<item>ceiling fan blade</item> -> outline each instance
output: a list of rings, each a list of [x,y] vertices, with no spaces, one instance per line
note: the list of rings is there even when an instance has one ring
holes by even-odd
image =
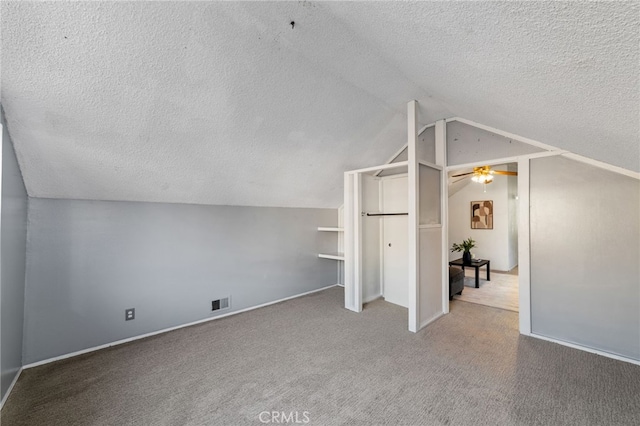
[[[510,171],[506,171],[494,170],[492,172],[493,174],[504,175],[516,176],[519,174],[516,172]]]
[[[464,176],[462,177],[461,177],[451,181],[451,184],[456,184],[456,183],[464,181],[470,179],[471,176]]]
[[[451,177],[458,177],[470,175],[474,174],[475,172],[472,171],[472,172],[465,173],[456,175],[452,175]]]

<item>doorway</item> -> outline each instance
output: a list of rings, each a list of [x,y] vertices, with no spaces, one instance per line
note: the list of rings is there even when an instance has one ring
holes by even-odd
[[[476,247],[471,251],[477,260],[490,260],[490,280],[487,280],[486,266],[479,270],[479,289],[475,285],[475,268],[465,268],[464,286],[461,295],[454,295],[451,304],[460,301],[475,303],[518,312],[519,308],[518,243],[518,177],[511,174],[518,172],[518,164],[514,163],[491,165],[491,170],[497,172],[490,183],[477,182],[471,179],[475,176],[466,169],[449,171],[448,217],[449,223],[449,245],[471,238],[475,241]],[[483,206],[483,211],[491,217],[482,217],[481,227],[474,223],[474,211],[477,216],[477,205]],[[449,252],[449,261],[460,258],[462,253]],[[512,175],[500,174],[501,171]]]

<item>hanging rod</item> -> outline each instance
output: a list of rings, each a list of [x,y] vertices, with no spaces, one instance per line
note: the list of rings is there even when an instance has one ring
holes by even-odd
[[[408,213],[366,213],[366,216],[393,216],[408,215]],[[362,213],[363,217],[365,214],[363,211]]]

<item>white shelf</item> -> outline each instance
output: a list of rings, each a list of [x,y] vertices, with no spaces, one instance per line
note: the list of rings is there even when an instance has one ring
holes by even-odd
[[[318,227],[318,231],[324,231],[339,232],[343,232],[344,230],[344,228],[334,227]]]
[[[320,253],[322,254],[318,254],[319,259],[320,258],[323,258],[337,260],[344,260],[344,254],[342,253]]]

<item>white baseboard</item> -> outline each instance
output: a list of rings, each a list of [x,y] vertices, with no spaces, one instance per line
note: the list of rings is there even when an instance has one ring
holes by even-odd
[[[6,393],[0,402],[0,409],[1,411],[3,407],[11,392],[24,368],[25,367],[21,367],[18,371],[9,387],[8,388]]]
[[[93,347],[66,354],[24,365],[23,369],[31,368],[61,360],[84,354],[145,338],[164,333],[183,328],[211,321],[264,307],[292,299],[322,291],[337,286],[335,284],[321,288],[295,295],[273,301],[212,317],[160,330],[136,336]]]
[[[607,352],[576,344],[532,333],[524,335],[542,340],[543,340],[569,347],[598,355],[613,359],[626,362],[637,365],[640,365],[640,360],[637,360],[614,354]]]
[[[362,303],[364,304],[369,303],[373,301],[383,297],[383,295],[381,294],[376,294],[378,295],[374,295],[368,298],[363,300]]]
[[[444,313],[441,313],[427,320],[420,324],[420,327],[418,331],[422,329],[428,325],[434,322],[445,315]]]

